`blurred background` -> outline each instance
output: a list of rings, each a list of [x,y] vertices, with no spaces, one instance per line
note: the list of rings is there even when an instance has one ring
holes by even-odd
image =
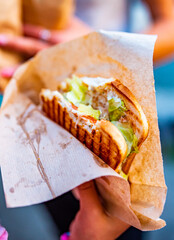
[[[164,162],[164,167],[166,182],[168,189],[167,199],[162,217],[167,223],[167,226],[161,230],[152,232],[147,232],[142,234],[138,232],[139,237],[135,239],[152,240],[161,240],[165,239],[172,240],[174,239],[174,230],[173,226],[174,220],[174,188],[173,184],[174,180],[174,59],[171,53],[170,58],[161,59],[155,62],[154,71],[158,116],[159,125],[161,137],[162,150]],[[75,201],[72,195],[66,194],[57,199],[44,204],[42,204],[30,207],[13,209],[6,209],[2,186],[2,181],[0,187],[0,216],[1,222],[7,229],[9,233],[9,239],[12,240],[50,239],[48,240],[58,239],[59,233],[62,233],[68,230],[68,227],[75,214],[78,209],[78,202]],[[77,0],[76,2],[75,15],[87,24],[94,29],[102,29],[118,31],[137,32],[144,32],[152,22],[152,18],[148,7],[145,1],[135,0],[131,1],[117,0],[111,0],[107,1],[103,0]],[[3,93],[0,94],[0,102],[2,101]],[[69,212],[69,219],[65,216]],[[131,239],[131,237],[127,237],[123,239]],[[170,31],[174,31],[174,27]]]

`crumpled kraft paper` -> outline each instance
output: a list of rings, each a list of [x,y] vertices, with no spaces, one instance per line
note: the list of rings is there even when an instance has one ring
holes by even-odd
[[[79,39],[50,48],[39,53],[31,60],[19,68],[6,90],[0,114],[0,159],[3,182],[7,206],[12,207],[24,206],[43,202],[54,198],[89,180],[94,179],[100,195],[103,199],[104,206],[108,214],[115,216],[135,227],[144,230],[154,230],[165,226],[165,222],[159,218],[164,206],[166,195],[166,187],[164,178],[156,108],[152,60],[154,44],[156,37],[144,35],[102,31],[92,33]],[[73,74],[80,74],[88,76],[114,77],[118,79],[131,90],[143,108],[149,123],[149,133],[148,137],[141,147],[139,152],[136,156],[129,173],[129,183],[121,177],[68,132],[44,116],[39,105],[39,93],[42,88],[48,88],[55,90],[59,81]]]

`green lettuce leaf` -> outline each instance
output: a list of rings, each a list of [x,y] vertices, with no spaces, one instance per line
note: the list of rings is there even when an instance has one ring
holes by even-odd
[[[98,120],[100,115],[100,111],[98,110],[93,109],[90,105],[86,106],[88,105],[80,104],[78,108],[78,111],[85,114],[86,115],[91,116],[96,119]]]
[[[128,175],[126,175],[122,170],[120,173],[120,177],[121,176],[126,180],[128,180]]]
[[[69,92],[65,93],[65,97],[72,103],[77,106],[81,103],[82,103],[86,100],[85,99],[87,88],[83,83],[81,79],[78,77],[74,75],[73,75],[72,79],[66,79],[66,80],[69,84]]]
[[[109,111],[109,117],[110,121],[118,121],[121,117],[125,115],[126,110],[127,112],[127,108],[126,108],[124,103],[121,99],[117,98],[110,98],[112,99],[108,100],[109,104],[108,113]]]
[[[131,127],[129,123],[121,123],[116,121],[112,121],[112,122],[120,131],[125,139],[126,142],[128,147],[127,156],[131,153],[136,152],[134,153],[138,153],[138,148],[137,143],[138,145],[138,140]]]

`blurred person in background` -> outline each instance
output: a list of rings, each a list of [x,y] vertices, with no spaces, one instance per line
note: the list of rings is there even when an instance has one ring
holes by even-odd
[[[155,34],[159,35],[155,46],[154,57],[155,62],[159,61],[171,56],[174,52],[174,1],[172,0],[118,0],[116,1],[112,0],[108,1],[100,0],[77,0],[77,16],[78,16],[92,27],[95,29],[99,29],[119,31],[137,31],[140,33]],[[130,11],[135,6],[140,6],[139,2],[145,8],[146,12],[141,10],[140,14],[143,16],[138,16],[138,14],[131,16],[131,15],[136,13]],[[131,18],[132,16],[136,24],[136,28],[131,26]]]
[[[56,31],[46,29],[42,26],[36,26],[29,24],[23,26],[25,37],[20,37],[10,38],[5,35],[0,35],[0,48],[10,49],[27,54],[28,56],[32,56],[40,50],[57,43],[68,41],[92,31],[92,29],[101,29],[118,31],[130,31],[132,30],[130,22],[130,10],[138,0],[127,1],[125,0],[112,0],[108,1],[102,0],[77,0],[76,14],[79,18],[72,17],[66,28],[62,30]],[[70,228],[72,233],[71,238],[73,240],[84,239],[84,232],[86,239],[98,239],[93,236],[98,236],[100,240],[105,239],[103,236],[111,234],[111,239],[118,236],[129,227],[119,221],[115,224],[115,228],[107,218],[107,222],[105,216],[101,214],[100,204],[96,198],[95,191],[92,185],[88,186],[88,187],[84,198],[83,188],[79,190],[80,203],[81,207]],[[141,30],[139,27],[144,20],[139,16],[142,21],[134,20],[136,21],[137,31],[149,34],[157,34],[158,38],[155,45],[154,56],[155,63],[158,63],[173,56],[174,52],[174,4],[173,0],[144,0],[143,5],[149,12],[146,23]],[[79,208],[79,204],[74,199],[72,195],[66,194],[58,198],[47,203],[45,203],[62,234],[63,232],[68,230],[70,224]],[[118,239],[132,239],[130,238],[142,239],[142,235],[140,231],[136,230],[130,230]],[[93,215],[90,211],[84,211],[84,199],[87,207],[89,202],[98,209],[97,215]],[[15,68],[3,69],[1,71],[1,75],[11,77]],[[88,229],[90,229],[93,235],[88,235]],[[100,216],[101,222],[98,221],[98,216]],[[109,225],[112,229],[108,229]]]
[[[56,31],[56,29],[49,30],[44,28],[45,26],[49,26],[49,24],[45,25],[46,21],[41,25],[37,18],[35,21],[27,18],[28,22],[23,25],[23,33],[26,37],[9,37],[4,34],[0,34],[0,47],[13,50],[27,54],[28,56],[32,56],[40,50],[57,43],[65,42],[86,34],[95,29],[95,30],[100,29],[118,31],[131,31],[130,18],[130,9],[137,1],[141,2],[141,0],[112,0],[108,1],[100,0],[76,0],[76,15],[79,17],[71,17],[67,24]],[[174,31],[171,30],[174,29],[174,4],[173,0],[143,0],[144,7],[149,10],[149,18],[147,22],[140,18],[141,21],[136,23],[139,25],[138,30],[140,33],[157,34],[158,38],[155,46],[154,57],[155,62],[159,61],[171,56],[174,51]],[[36,0],[22,0],[25,2],[33,2]],[[147,13],[145,17],[143,14],[144,20],[147,20]],[[147,25],[142,26],[142,22],[146,23]],[[27,15],[31,14],[32,8]],[[38,25],[30,24],[34,22]],[[25,4],[27,8],[30,5]],[[37,9],[38,13],[41,9]],[[47,11],[51,11],[51,8]],[[46,15],[44,19],[47,19]],[[50,17],[49,13],[48,17]],[[43,20],[44,16],[42,16]]]
[[[67,41],[86,34],[90,31],[88,26],[73,15],[74,11],[74,0],[51,0],[53,1],[45,0],[12,0],[6,1],[0,0],[0,91],[4,91],[6,85],[16,69],[22,61],[25,61],[36,54],[37,52],[54,44]]]

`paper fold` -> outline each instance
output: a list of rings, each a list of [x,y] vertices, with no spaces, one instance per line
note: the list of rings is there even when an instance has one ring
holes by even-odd
[[[95,179],[96,185],[103,200],[106,211],[113,216],[117,216],[122,220],[142,230],[154,230],[165,226],[165,221],[158,219],[163,209],[166,196],[166,187],[164,178],[155,100],[152,57],[154,44],[156,37],[152,36],[101,31],[92,33],[76,40],[42,51],[18,70],[7,88],[0,114],[0,154],[2,175],[7,205],[10,207],[23,206],[43,202],[58,196],[91,179]],[[41,113],[39,105],[39,93],[42,88],[48,88],[55,90],[59,81],[73,74],[80,74],[89,76],[113,77],[118,79],[131,90],[141,105],[147,117],[150,128],[148,137],[138,153],[130,170],[129,177],[130,184],[122,178],[118,174],[105,164],[88,149],[70,134]]]

